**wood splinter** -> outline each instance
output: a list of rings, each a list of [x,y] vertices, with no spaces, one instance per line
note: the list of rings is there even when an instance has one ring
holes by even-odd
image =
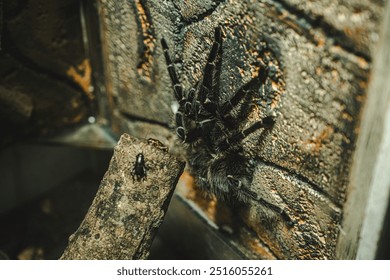
[[[124,133],[115,149],[108,170],[104,176],[97,193],[82,223],[75,233],[70,236],[68,245],[60,259],[148,259],[150,247],[155,234],[164,217],[178,179],[183,171],[185,164],[167,153],[167,149],[154,139],[143,143]],[[139,162],[142,153],[143,162]],[[141,169],[144,173],[140,174]]]

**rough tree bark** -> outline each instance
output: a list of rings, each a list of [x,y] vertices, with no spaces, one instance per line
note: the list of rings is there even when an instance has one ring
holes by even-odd
[[[258,163],[251,188],[262,197],[285,209],[297,224],[291,229],[277,215],[255,202],[250,202],[247,208],[240,210],[241,226],[233,229],[234,233],[248,236],[241,246],[252,252],[251,257],[258,258],[302,259],[332,259],[342,257],[354,258],[353,253],[345,255],[336,252],[343,214],[343,206],[347,197],[352,158],[359,129],[361,111],[365,103],[373,55],[377,41],[384,5],[382,1],[333,0],[305,3],[293,0],[279,0],[173,1],[142,0],[126,1],[98,0],[106,78],[107,93],[117,99],[117,107],[113,110],[115,131],[128,130],[142,137],[151,126],[153,135],[165,143],[171,142],[172,106],[174,99],[160,43],[163,36],[167,41],[182,82],[187,89],[201,78],[216,26],[221,26],[224,32],[220,101],[226,100],[243,85],[258,75],[258,61],[274,67],[276,75],[267,77],[268,87],[265,94],[258,93],[253,98],[257,105],[244,126],[264,116],[267,105],[277,113],[276,125],[267,133],[254,133],[243,143],[246,155]],[[206,211],[211,219],[218,224],[217,211]],[[216,208],[215,201],[205,203],[204,209]],[[198,196],[192,196],[201,206]]]
[[[60,259],[148,259],[150,248],[154,236],[164,217],[178,179],[184,169],[184,163],[178,161],[167,153],[167,149],[154,140],[147,143],[138,141],[128,135],[124,134],[116,147],[108,169],[102,181],[96,196],[86,216],[77,231],[70,237],[68,246]],[[134,168],[136,158],[139,153],[144,153],[146,173],[144,177],[137,178]]]

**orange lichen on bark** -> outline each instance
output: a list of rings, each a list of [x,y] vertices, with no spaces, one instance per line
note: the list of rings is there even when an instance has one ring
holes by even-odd
[[[143,51],[141,55],[141,61],[137,67],[138,72],[142,77],[146,79],[150,82],[152,77],[151,71],[152,67],[153,59],[153,55],[155,48],[155,39],[152,35],[150,31],[151,31],[152,27],[150,20],[148,19],[148,15],[141,1],[136,1],[136,6],[142,34],[143,42],[143,47],[144,45]]]
[[[313,153],[318,153],[320,150],[322,146],[324,141],[329,138],[333,134],[334,130],[335,129],[330,126],[326,126],[322,131],[319,136],[315,137],[314,137],[305,143],[305,144],[310,146]]]
[[[67,71],[67,75],[73,79],[81,88],[90,100],[94,100],[94,96],[91,90],[91,77],[92,71],[89,60],[84,58],[83,62],[76,67],[71,66]]]

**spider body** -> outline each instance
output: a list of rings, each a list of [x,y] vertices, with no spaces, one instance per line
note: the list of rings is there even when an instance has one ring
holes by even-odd
[[[222,53],[222,36],[221,27],[216,27],[214,35],[214,42],[210,51],[204,71],[202,80],[198,81],[195,86],[187,90],[182,87],[169,54],[168,46],[165,40],[161,40],[169,74],[172,82],[174,94],[179,105],[178,109],[175,115],[176,129],[177,136],[186,148],[186,156],[197,185],[202,189],[211,193],[231,204],[244,203],[250,199],[260,201],[266,206],[281,214],[287,221],[291,221],[284,210],[267,202],[250,189],[254,167],[252,161],[245,156],[242,143],[249,135],[261,129],[270,129],[274,123],[274,116],[268,116],[247,126],[241,124],[248,120],[248,115],[253,108],[251,92],[261,86],[267,73],[264,67],[260,69],[258,76],[243,86],[226,101],[221,101],[220,94],[220,77]]]
[[[137,154],[136,158],[132,171],[132,177],[137,179],[137,181],[144,180],[146,177],[146,168],[145,161],[143,153],[138,153],[140,154]]]

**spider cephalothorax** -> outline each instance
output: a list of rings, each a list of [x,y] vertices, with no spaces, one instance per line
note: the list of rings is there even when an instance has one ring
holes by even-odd
[[[250,188],[252,181],[253,167],[251,161],[244,154],[242,143],[246,137],[260,129],[270,129],[274,123],[274,116],[268,115],[261,120],[253,123],[246,128],[242,128],[241,122],[248,121],[248,116],[253,106],[252,97],[250,93],[255,88],[259,89],[260,85],[264,82],[266,67],[260,68],[258,76],[242,87],[228,100],[223,102],[220,97],[220,74],[222,54],[222,38],[221,27],[216,27],[214,37],[214,41],[203,74],[203,79],[197,82],[195,86],[187,90],[183,89],[169,54],[168,46],[165,40],[161,40],[169,73],[173,86],[174,94],[179,106],[175,116],[177,136],[186,147],[187,159],[192,173],[198,186],[203,189],[230,203],[245,202],[251,199],[259,201],[267,207],[279,213],[289,224],[291,220],[284,210],[260,198]]]

